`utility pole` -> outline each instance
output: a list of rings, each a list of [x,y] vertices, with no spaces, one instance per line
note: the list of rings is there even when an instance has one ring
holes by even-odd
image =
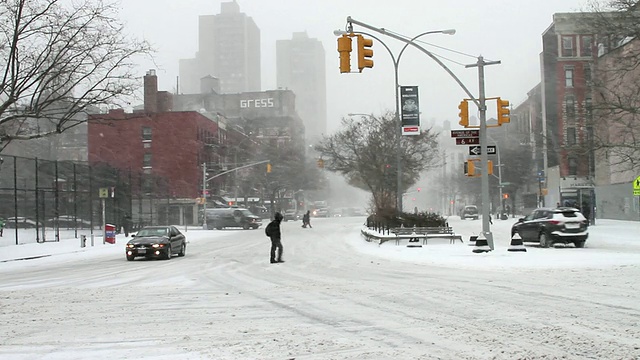
[[[479,81],[479,97],[480,125],[479,134],[481,150],[481,178],[482,212],[482,231],[491,250],[494,250],[494,244],[492,234],[490,228],[489,215],[489,189],[488,166],[487,135],[486,112],[486,99],[485,90],[484,67],[488,65],[500,64],[500,61],[494,61],[488,62],[484,61],[483,57],[479,56],[476,64],[466,65],[465,68],[478,67]]]
[[[207,175],[207,171],[206,162],[205,162],[203,163],[202,164],[203,173],[202,184],[202,192],[201,196],[204,198],[203,205],[203,228],[204,230],[208,230],[207,221],[206,209],[207,201],[207,181],[206,177]]]

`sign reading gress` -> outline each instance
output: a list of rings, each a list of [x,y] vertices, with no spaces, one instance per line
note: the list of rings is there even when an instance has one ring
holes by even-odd
[[[263,99],[248,99],[240,100],[240,107],[243,108],[271,108],[275,106],[274,103],[274,99],[272,98],[267,98]]]

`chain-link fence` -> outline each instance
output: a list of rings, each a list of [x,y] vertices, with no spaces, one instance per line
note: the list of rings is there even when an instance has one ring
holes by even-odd
[[[61,236],[77,236],[101,229],[103,225],[103,201],[104,203],[104,222],[116,225],[116,229],[120,229],[125,215],[130,215],[134,231],[144,225],[171,224],[183,223],[179,217],[187,215],[183,208],[177,208],[170,194],[169,186],[165,180],[150,174],[118,170],[106,165],[90,166],[86,163],[63,161],[50,161],[38,159],[9,156],[3,156],[0,165],[0,218],[4,220],[3,237],[15,235],[15,244],[30,242],[59,241]]]

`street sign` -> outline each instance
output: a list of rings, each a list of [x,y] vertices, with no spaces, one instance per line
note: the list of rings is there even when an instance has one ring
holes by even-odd
[[[633,182],[633,188],[634,196],[640,196],[640,176],[638,176]]]
[[[480,142],[479,138],[456,138],[456,145],[472,145],[479,144]]]
[[[477,130],[451,130],[451,137],[454,138],[478,138],[479,136],[479,130],[475,129]]]
[[[477,145],[479,146],[469,146],[469,155],[481,155],[481,146]],[[487,147],[487,154],[496,154],[496,146],[492,145],[488,146]]]

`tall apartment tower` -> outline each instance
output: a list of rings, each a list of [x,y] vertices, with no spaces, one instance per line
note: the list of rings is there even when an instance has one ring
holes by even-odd
[[[305,126],[306,139],[311,140],[317,139],[327,131],[326,77],[325,52],[320,40],[313,38],[309,38],[306,32],[295,32],[290,40],[278,40],[276,44],[277,68],[277,87],[292,90],[296,96],[296,109]]]
[[[221,13],[216,15],[203,15],[199,17],[199,48],[194,59],[182,59],[179,64],[180,84],[179,92],[185,94],[195,94],[201,92],[201,78],[212,77],[219,79],[220,93],[235,93],[261,91],[260,50],[260,31],[252,18],[241,12],[238,3],[235,0],[221,3]]]

